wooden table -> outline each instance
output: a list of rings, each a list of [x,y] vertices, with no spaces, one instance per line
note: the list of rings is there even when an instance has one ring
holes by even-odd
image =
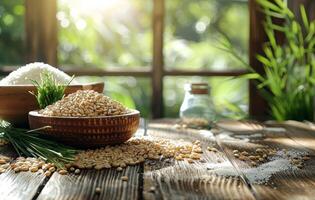
[[[140,129],[137,135],[146,134],[160,138],[181,139],[188,141],[200,140],[204,149],[202,159],[206,162],[197,162],[190,164],[186,161],[163,160],[159,161],[146,161],[143,165],[129,166],[120,173],[114,169],[94,170],[83,170],[80,175],[61,175],[54,173],[52,177],[48,178],[41,173],[22,172],[15,174],[11,169],[0,175],[0,199],[19,199],[23,200],[34,199],[73,199],[77,200],[84,199],[287,199],[315,199],[315,169],[314,165],[315,137],[315,130],[287,125],[282,125],[286,129],[268,129],[245,123],[234,126],[236,122],[224,122],[222,127],[228,128],[248,126],[258,130],[252,131],[236,130],[228,132],[232,138],[234,135],[251,136],[255,133],[261,133],[263,137],[252,139],[248,142],[231,142],[220,135],[227,132],[219,128],[212,131],[175,128],[175,120],[152,121],[147,128]],[[261,185],[249,183],[243,172],[248,166],[243,162],[234,158],[231,151],[237,148],[253,150],[260,145],[266,145],[272,148],[283,148],[303,150],[310,152],[311,158],[302,170],[280,172],[272,176],[271,180],[266,184]],[[206,166],[210,163],[219,163],[227,161],[233,164],[238,177],[224,177],[213,174]],[[13,155],[9,146],[1,146],[0,153],[6,155]],[[217,148],[219,152],[206,151],[208,145]],[[124,182],[119,179],[123,174],[129,177],[128,182]],[[98,195],[95,191],[96,186],[103,190]]]

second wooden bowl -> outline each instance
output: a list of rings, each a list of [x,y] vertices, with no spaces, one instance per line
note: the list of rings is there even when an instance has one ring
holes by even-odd
[[[63,143],[73,146],[81,148],[86,148],[101,147],[107,145],[119,144],[124,142],[131,138],[133,134],[137,131],[139,125],[140,115],[139,111],[133,110],[127,114],[114,116],[94,117],[50,117],[41,115],[37,111],[33,111],[29,112],[29,123],[31,129],[35,129],[40,128],[46,126],[51,126],[51,128],[39,131],[44,135],[52,138]]]
[[[36,92],[36,86],[27,85],[23,86],[22,84],[17,86],[0,86],[0,118],[11,123],[14,127],[28,127],[28,112],[34,110],[39,109],[35,97],[28,92]],[[79,85],[71,85],[66,88],[65,95],[70,94],[75,92],[78,90],[93,90],[102,93],[104,89],[104,82],[94,83]]]

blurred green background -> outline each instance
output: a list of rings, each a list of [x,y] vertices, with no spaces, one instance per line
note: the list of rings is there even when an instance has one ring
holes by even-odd
[[[57,17],[59,28],[59,33],[58,61],[60,66],[110,68],[117,67],[138,68],[150,68],[152,60],[152,0],[125,0],[107,1],[92,0],[88,1],[82,0],[58,0],[58,8]],[[241,54],[247,57],[248,49],[248,37],[249,29],[248,2],[244,0],[166,0],[166,9],[164,47],[165,69],[223,70],[243,68],[238,63],[225,53],[218,49],[221,33],[227,34]],[[248,103],[248,88],[247,81],[230,77],[167,77],[163,80],[166,117],[177,117],[179,108],[184,96],[183,84],[187,82],[196,82],[205,81],[209,83],[212,88],[211,95],[214,100],[217,112],[223,117],[242,118],[247,117]],[[1,0],[0,5],[0,65],[24,65],[24,5],[24,0]],[[106,94],[120,101],[130,107],[139,109],[144,117],[150,117],[150,103],[152,95],[150,78],[120,77],[76,77],[83,82],[98,80],[105,81]]]

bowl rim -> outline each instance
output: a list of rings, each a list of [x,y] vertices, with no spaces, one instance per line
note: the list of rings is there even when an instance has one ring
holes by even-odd
[[[105,85],[105,83],[101,81],[97,81],[99,82],[94,82],[74,84],[73,85],[71,84],[66,87],[79,87],[86,86],[101,85]],[[36,88],[36,86],[30,84],[26,84],[24,85],[0,85],[0,89],[3,88]]]
[[[28,115],[30,117],[50,118],[51,119],[110,119],[124,117],[140,115],[140,111],[133,109],[127,109],[131,111],[130,113],[122,114],[122,115],[104,116],[96,116],[90,117],[86,116],[82,117],[74,117],[56,116],[46,116],[38,113],[38,110],[34,110],[29,112]]]

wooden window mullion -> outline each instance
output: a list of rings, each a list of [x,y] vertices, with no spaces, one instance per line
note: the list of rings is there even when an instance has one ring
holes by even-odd
[[[262,45],[267,39],[266,35],[264,31],[263,23],[264,19],[264,14],[260,10],[258,3],[254,0],[249,0],[249,7],[250,27],[249,50],[249,62],[252,67],[259,73],[263,74],[264,72],[263,68],[260,62],[256,58],[256,54],[263,54]],[[249,88],[249,112],[250,116],[256,119],[264,119],[267,115],[267,104],[257,89],[255,83],[252,81],[250,81]]]
[[[57,21],[56,17],[57,7],[57,0],[26,0],[25,3],[26,12],[25,13],[25,20],[26,42],[26,46],[27,50],[26,61],[31,62],[38,61],[45,62],[54,66],[58,65],[57,64]]]
[[[163,117],[163,110],[164,106],[163,101],[163,82],[162,84],[163,78],[164,69],[163,46],[164,23],[165,10],[164,5],[165,4],[164,0],[153,0],[153,18],[152,22],[153,30],[153,52],[152,75],[152,102],[151,100],[152,112],[153,118],[159,118]]]

